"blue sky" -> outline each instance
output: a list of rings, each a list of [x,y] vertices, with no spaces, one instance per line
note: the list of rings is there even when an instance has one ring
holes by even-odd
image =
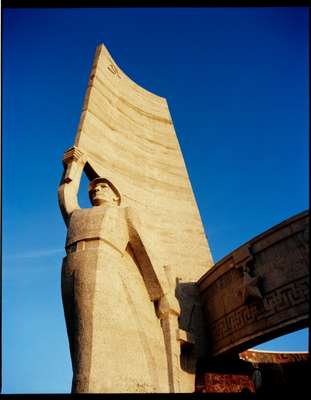
[[[61,154],[73,144],[90,71],[97,44],[104,43],[119,66],[133,80],[150,91],[167,98],[213,256],[216,262],[240,245],[274,225],[309,207],[308,167],[309,97],[308,8],[272,8],[197,8],[7,9],[3,10],[2,41],[2,60],[3,76],[2,99],[3,259],[2,376],[4,393],[66,393],[70,391],[72,373],[60,291],[60,271],[66,232],[57,203],[57,189],[62,173]],[[267,350],[308,351],[307,329],[259,346]],[[81,206],[87,205],[87,193],[80,193]]]

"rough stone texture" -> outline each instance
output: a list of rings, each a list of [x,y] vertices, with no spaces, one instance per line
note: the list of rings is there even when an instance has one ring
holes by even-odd
[[[196,392],[211,393],[235,393],[247,390],[258,395],[265,395],[261,398],[270,398],[271,392],[279,395],[288,391],[293,391],[297,396],[299,392],[304,394],[303,398],[307,398],[305,395],[308,390],[309,360],[309,354],[306,352],[272,352],[253,350],[248,350],[232,357],[215,357],[206,362],[197,375],[196,386]]]
[[[239,354],[239,358],[246,361],[256,364],[257,363],[263,364],[268,363],[282,364],[293,363],[305,362],[309,361],[309,352],[280,352],[266,351],[252,350],[248,350]]]
[[[307,394],[310,390],[309,379],[310,372],[309,353],[305,352],[273,352],[249,350],[239,354],[240,359],[246,361],[254,367],[253,378],[256,388],[257,393],[262,395],[262,398],[268,398],[272,391],[276,392],[279,396],[283,394],[287,395],[294,394],[294,398],[310,398]]]
[[[227,256],[219,262],[198,281],[204,310],[205,321],[208,327],[209,349],[210,356],[233,352],[237,353],[264,341],[289,332],[307,325],[309,318],[309,246],[308,238],[309,226],[309,212],[303,212],[270,229],[247,243]]]
[[[251,393],[255,393],[255,388],[253,383],[251,379],[248,375],[228,374],[212,373],[206,373],[204,377],[204,388],[201,389],[201,392],[206,393],[239,393],[246,389]]]
[[[73,392],[83,393],[132,392],[194,392],[195,362],[203,351],[205,335],[196,281],[213,263],[209,248],[168,108],[166,100],[147,91],[128,78],[117,66],[104,46],[100,45],[97,49],[74,147],[65,153],[63,161],[64,172],[59,189],[59,203],[68,231],[66,245],[67,255],[64,259],[62,273],[62,292],[73,367]],[[97,177],[105,177],[110,183],[110,188],[100,188],[111,192],[105,205],[81,210],[76,199],[83,170],[91,181]]]

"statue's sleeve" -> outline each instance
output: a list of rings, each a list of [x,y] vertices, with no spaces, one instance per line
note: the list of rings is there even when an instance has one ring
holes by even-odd
[[[81,151],[77,147],[73,147],[64,153],[63,164],[64,170],[63,174],[58,190],[58,199],[60,208],[65,222],[68,227],[69,218],[72,212],[77,209],[80,208],[78,202],[78,192],[80,184],[82,174],[86,161],[85,157]]]
[[[138,263],[151,301],[157,301],[164,295],[165,289],[164,287],[165,283],[165,279],[163,271],[162,272],[163,267],[156,264],[156,260],[151,247],[147,239],[147,236],[143,229],[137,212],[133,208],[129,207],[126,210],[126,216],[129,233],[129,240]]]

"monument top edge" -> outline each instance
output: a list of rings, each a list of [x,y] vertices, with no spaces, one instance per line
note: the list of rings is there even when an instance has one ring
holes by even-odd
[[[103,43],[101,43],[96,47],[96,51],[95,60],[94,64],[97,64],[99,60],[101,55],[103,55],[111,59],[121,73],[129,80],[131,84],[135,86],[135,88],[142,92],[148,96],[149,96],[156,99],[161,102],[166,106],[167,106],[167,100],[166,98],[155,93],[145,88],[136,82],[127,75],[119,66],[115,61],[111,54],[107,48]]]

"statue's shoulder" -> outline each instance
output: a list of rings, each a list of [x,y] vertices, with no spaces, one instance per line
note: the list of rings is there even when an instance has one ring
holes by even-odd
[[[132,214],[136,214],[135,208],[131,206],[123,206],[125,207],[120,207],[123,211],[124,213],[129,215]]]
[[[78,208],[73,211],[70,216],[70,219],[77,219],[90,217],[97,216],[104,213],[103,212],[103,211],[95,207],[92,207],[88,208]]]
[[[77,215],[82,214],[86,214],[93,211],[94,209],[94,207],[86,208],[79,208],[81,207],[77,208],[72,212],[72,214]]]
[[[128,207],[124,207],[124,214],[127,220],[133,225],[137,227],[141,225],[139,214],[136,208],[131,206],[126,206]]]

